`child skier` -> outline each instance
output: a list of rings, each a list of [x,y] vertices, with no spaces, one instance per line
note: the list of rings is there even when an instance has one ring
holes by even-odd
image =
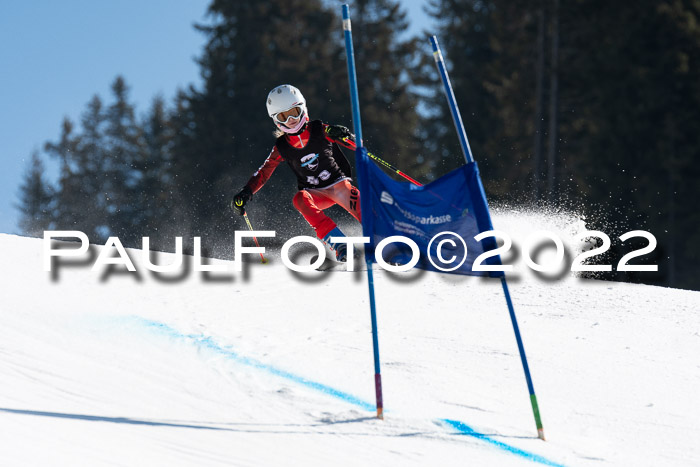
[[[235,212],[241,215],[245,214],[245,206],[255,193],[261,189],[281,162],[286,161],[296,176],[299,190],[293,198],[293,204],[315,231],[316,235],[334,252],[338,261],[346,261],[346,244],[330,242],[330,238],[345,236],[333,220],[324,214],[324,210],[336,204],[341,206],[360,222],[361,216],[358,189],[351,184],[351,168],[337,144],[354,150],[354,137],[346,127],[325,124],[320,120],[309,121],[305,98],[296,87],[285,84],[272,89],[267,98],[267,110],[278,129],[276,143],[266,160],[234,198],[231,204]],[[353,139],[352,143],[345,142],[345,138]]]

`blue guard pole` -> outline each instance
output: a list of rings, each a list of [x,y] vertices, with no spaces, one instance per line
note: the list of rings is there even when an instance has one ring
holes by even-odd
[[[439,71],[450,110],[459,138],[461,147],[467,163],[475,162],[468,141],[466,133],[447,72],[444,61],[436,36],[431,36],[431,42],[435,61]],[[505,275],[501,275],[501,282],[509,312],[521,360],[525,375],[539,438],[544,440],[545,438],[538,405],[522,340],[513,305],[508,288]]]
[[[371,238],[371,207],[369,203],[369,184],[367,167],[369,163],[366,149],[363,145],[362,131],[354,56],[349,8],[346,3],[342,8],[343,24],[347,61],[348,77],[349,81],[354,131],[356,136],[356,162],[361,195],[361,204],[363,236]],[[376,310],[371,254],[373,254],[373,247],[371,243],[365,247],[365,259],[367,267],[367,273],[370,305],[374,360],[377,418],[383,419],[383,400],[380,367]]]

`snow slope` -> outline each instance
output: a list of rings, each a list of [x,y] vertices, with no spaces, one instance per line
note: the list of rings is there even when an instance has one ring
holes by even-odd
[[[569,275],[547,280],[522,272],[510,282],[548,441],[538,441],[526,386],[499,281],[416,272],[397,274],[375,271],[386,420],[375,420],[372,348],[365,272],[312,273],[300,279],[275,259],[265,266],[251,261],[247,273],[204,274],[191,271],[175,278],[149,273],[140,266],[140,251],[129,251],[140,273],[91,272],[91,263],[59,267],[57,275],[42,271],[42,240],[0,235],[2,299],[0,306],[0,466],[65,465],[427,465],[700,465],[700,341],[699,292],[579,279]],[[516,236],[541,228],[573,233],[580,228],[575,219],[531,214],[498,214],[493,223]],[[158,262],[172,261],[172,255],[159,255]]]

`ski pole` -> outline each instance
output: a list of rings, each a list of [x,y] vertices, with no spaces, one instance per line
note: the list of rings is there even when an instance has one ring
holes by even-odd
[[[404,173],[389,163],[380,158],[373,154],[368,151],[367,154],[370,158],[382,165],[393,172],[418,186],[423,186],[423,184],[417,181]],[[356,146],[355,142],[348,137],[344,137],[343,141],[349,144]]]
[[[377,156],[367,151],[368,156],[385,167],[391,170],[417,186],[425,186],[422,183],[412,178],[393,166],[389,163],[383,160]],[[444,198],[438,194],[430,190],[426,192],[432,195],[439,199],[444,200]],[[349,144],[355,145],[355,142],[347,137],[342,140]],[[453,204],[450,204],[454,207],[457,207]]]
[[[246,212],[245,214],[244,212],[243,216],[245,220],[250,231],[254,231],[254,230],[250,221]],[[268,261],[266,260],[261,252],[260,254],[262,262],[262,264],[266,264]],[[259,242],[255,236],[253,236],[254,241],[257,247],[260,248]]]

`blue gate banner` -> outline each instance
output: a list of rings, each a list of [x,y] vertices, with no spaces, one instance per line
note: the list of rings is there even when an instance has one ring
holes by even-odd
[[[483,188],[476,162],[471,162],[424,186],[418,186],[411,183],[393,180],[373,163],[365,164],[368,174],[362,195],[371,212],[362,212],[363,224],[369,227],[371,243],[370,248],[374,249],[378,243],[389,236],[402,236],[410,238],[418,245],[421,258],[416,267],[426,270],[464,275],[503,276],[503,272],[486,272],[472,271],[474,260],[484,252],[497,248],[494,236],[478,242],[473,238],[480,233],[493,229]],[[411,248],[404,243],[392,242],[384,249],[382,256],[385,261],[406,264],[411,259]],[[484,265],[501,264],[498,255],[483,261]]]

